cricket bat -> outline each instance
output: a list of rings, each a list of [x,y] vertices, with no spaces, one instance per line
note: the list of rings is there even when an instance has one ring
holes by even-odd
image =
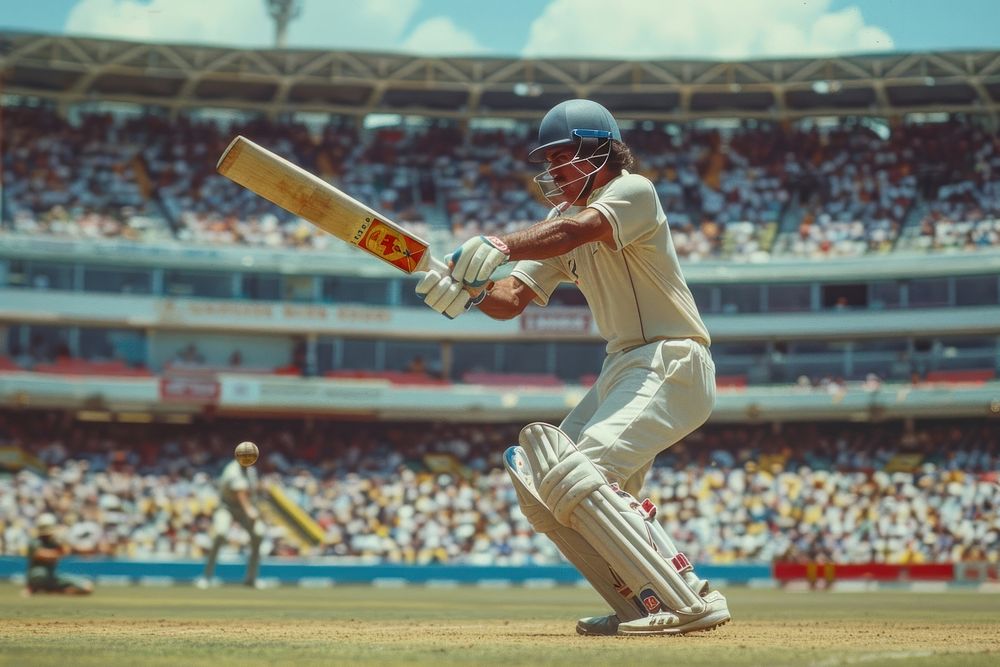
[[[448,275],[449,268],[432,256],[425,241],[406,231],[394,222],[309,172],[242,136],[236,136],[216,164],[218,173],[331,234],[362,249],[408,274],[434,269]]]

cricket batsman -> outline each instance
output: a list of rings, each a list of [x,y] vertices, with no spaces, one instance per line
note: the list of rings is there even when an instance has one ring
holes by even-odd
[[[23,595],[29,596],[39,592],[75,595],[87,595],[93,592],[93,583],[84,577],[69,575],[57,575],[56,570],[59,559],[69,553],[69,548],[57,539],[58,522],[54,514],[44,513],[38,516],[36,523],[37,536],[29,542],[27,556],[27,584]]]
[[[254,466],[243,467],[237,460],[232,460],[225,467],[219,479],[220,502],[213,515],[212,522],[212,544],[203,574],[195,583],[198,588],[207,588],[214,580],[214,573],[220,549],[226,541],[230,529],[234,521],[240,524],[250,536],[250,549],[244,582],[246,586],[260,588],[260,583],[258,579],[261,547],[265,529],[265,525],[254,503],[258,487],[258,475]]]
[[[415,290],[429,307],[453,319],[474,305],[494,319],[516,318],[532,302],[544,307],[561,282],[574,282],[584,295],[607,346],[607,355],[597,382],[558,427],[534,422],[520,431],[519,444],[506,450],[504,458],[523,512],[536,530],[547,535],[611,606],[611,615],[580,619],[577,632],[594,635],[673,635],[714,629],[732,619],[724,596],[695,574],[692,565],[655,519],[656,506],[636,498],[655,456],[705,423],[715,402],[715,367],[709,351],[711,340],[680,269],[666,219],[652,182],[628,171],[635,162],[611,113],[597,102],[577,98],[557,104],[541,120],[537,144],[528,158],[548,165],[535,179],[553,208],[546,220],[505,236],[479,236],[467,241],[449,257],[450,275],[430,270]],[[515,262],[508,277],[493,282],[493,272],[508,262]]]

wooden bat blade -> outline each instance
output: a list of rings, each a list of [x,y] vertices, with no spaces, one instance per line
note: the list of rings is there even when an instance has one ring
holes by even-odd
[[[426,242],[337,188],[289,161],[239,135],[232,141],[218,161],[217,168],[218,173],[337,237],[362,249],[408,274],[433,268],[447,272],[448,268],[431,256]]]

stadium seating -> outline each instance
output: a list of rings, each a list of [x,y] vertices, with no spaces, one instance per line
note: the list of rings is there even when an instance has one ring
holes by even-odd
[[[70,358],[60,358],[50,363],[37,363],[32,368],[32,372],[66,375],[88,375],[114,377],[151,377],[152,373],[148,369],[131,367],[121,361],[92,361]]]
[[[748,383],[748,379],[746,375],[716,375],[716,386],[719,388],[730,388],[737,389],[746,387]]]
[[[565,384],[557,376],[550,374],[469,372],[462,375],[462,381],[467,384],[478,384],[491,386],[512,387],[557,387]]]
[[[460,132],[454,127],[382,128],[362,142],[355,128],[330,128],[316,136],[303,126],[258,120],[228,129],[182,116],[170,122],[153,115],[121,120],[107,114],[82,114],[74,125],[51,109],[6,109],[3,120],[8,139],[3,146],[5,204],[11,232],[88,238],[173,239],[192,244],[232,244],[324,250],[331,239],[214,173],[210,156],[221,153],[233,133],[244,133],[315,172],[423,234],[431,227],[450,228],[459,241],[473,234],[510,231],[544,217],[548,209],[531,180],[536,167],[524,161],[532,133],[497,130]],[[756,261],[772,256],[833,257],[906,250],[969,250],[1000,245],[1000,138],[968,122],[954,119],[946,123],[897,125],[884,132],[848,121],[830,127],[761,125],[712,130],[692,126],[625,130],[622,138],[634,147],[639,172],[651,178],[665,207],[679,255],[692,260],[715,258]]]
[[[329,378],[339,378],[355,380],[376,380],[387,381],[394,384],[407,385],[446,385],[451,384],[447,381],[425,373],[397,371],[337,370],[327,372],[325,376]]]
[[[195,425],[84,423],[57,412],[0,411],[0,447],[25,450],[27,457],[5,456],[0,465],[31,459],[48,468],[46,475],[26,468],[0,479],[0,554],[23,554],[32,518],[42,507],[59,507],[70,530],[70,542],[92,553],[134,557],[202,558],[208,545],[207,528],[217,499],[213,478],[231,455],[232,442],[251,438],[261,446],[264,483],[281,485],[287,497],[308,513],[325,532],[325,545],[313,550],[289,540],[278,525],[269,526],[264,549],[269,555],[322,554],[364,557],[394,562],[553,563],[560,559],[550,542],[533,532],[522,515],[499,458],[506,444],[515,440],[519,424],[472,425],[215,419]],[[919,423],[909,429],[901,424],[810,424],[706,426],[657,458],[647,480],[646,492],[658,506],[663,523],[690,557],[709,562],[826,562],[891,564],[975,561],[997,553],[1000,530],[1000,436],[987,419]],[[244,543],[247,536],[234,528],[226,552]],[[75,486],[75,494],[64,494],[67,483]]]

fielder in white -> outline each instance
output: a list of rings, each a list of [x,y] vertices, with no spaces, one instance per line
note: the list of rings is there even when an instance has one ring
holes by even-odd
[[[258,477],[256,469],[252,466],[244,467],[236,460],[232,460],[225,467],[218,480],[220,502],[212,516],[212,544],[203,574],[195,583],[198,588],[206,588],[212,584],[220,549],[228,539],[228,535],[234,521],[240,524],[249,535],[250,543],[250,550],[244,582],[246,586],[260,588],[260,582],[258,578],[261,546],[265,530],[265,526],[254,503],[258,488]]]
[[[655,505],[635,499],[655,456],[703,424],[715,405],[715,369],[709,350],[710,338],[682,274],[663,210],[650,180],[628,172],[634,161],[609,110],[594,102],[580,99],[563,102],[546,113],[539,128],[539,143],[529,158],[549,163],[547,169],[535,179],[554,208],[546,220],[504,237],[481,236],[469,240],[450,256],[451,276],[430,271],[417,286],[417,292],[432,309],[453,318],[475,305],[494,319],[518,317],[531,302],[544,306],[559,283],[574,282],[584,294],[607,345],[607,357],[595,385],[558,428],[541,422],[527,425],[504,457],[523,511],[536,530],[549,536],[611,606],[612,615],[580,619],[576,630],[582,634],[676,634],[713,629],[731,620],[725,597],[696,576],[691,565],[655,519]],[[516,260],[510,276],[494,282],[490,278],[499,266]]]

